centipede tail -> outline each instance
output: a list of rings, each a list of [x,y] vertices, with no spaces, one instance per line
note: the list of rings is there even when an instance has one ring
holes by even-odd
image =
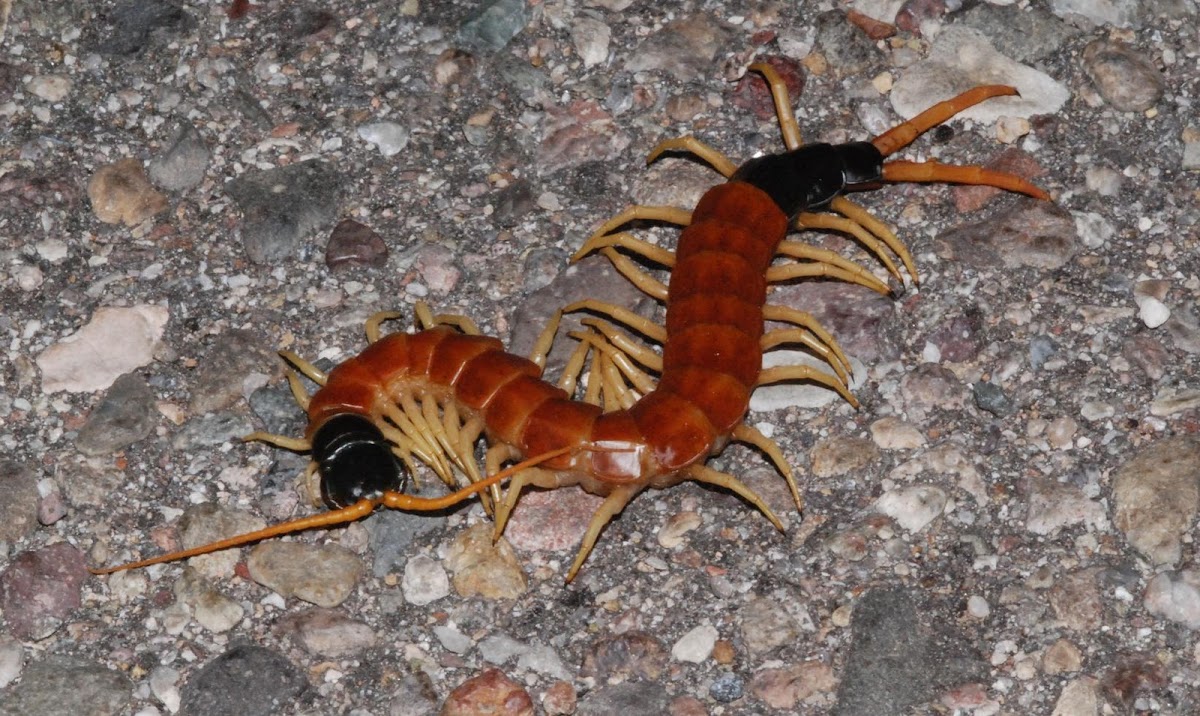
[[[780,530],[783,524],[760,497],[738,479],[703,464],[733,440],[763,451],[786,480],[798,509],[803,507],[800,491],[779,445],[744,422],[752,392],[761,384],[808,380],[828,387],[857,407],[848,385],[852,364],[829,332],[807,312],[767,303],[768,283],[818,277],[854,283],[886,295],[890,288],[869,269],[830,251],[787,238],[790,231],[820,228],[847,233],[857,239],[898,282],[902,265],[914,283],[919,280],[910,252],[889,228],[844,195],[896,181],[979,183],[1047,199],[1046,193],[1016,176],[974,168],[886,159],[928,129],[983,100],[1016,93],[1006,86],[981,87],[942,103],[870,141],[841,144],[803,144],[784,84],[768,65],[755,65],[771,86],[786,150],[738,164],[691,136],[664,141],[651,152],[649,162],[669,152],[691,152],[713,166],[727,181],[708,190],[694,208],[634,206],[604,224],[572,258],[600,251],[641,290],[666,304],[663,326],[622,308],[590,299],[566,307],[548,325],[528,359],[511,354],[464,317],[435,315],[418,305],[419,331],[381,335],[380,325],[398,314],[380,313],[367,321],[368,348],[325,374],[291,353],[284,356],[295,369],[321,386],[310,398],[292,373],[288,382],[310,420],[304,439],[258,433],[247,437],[313,455],[307,475],[318,480],[322,501],[334,511],[209,545],[104,571],[168,561],[289,532],[361,518],[380,506],[418,511],[440,509],[479,494],[494,514],[498,539],[525,487],[551,489],[573,485],[606,498],[591,520],[566,580],[573,580],[607,524],[646,488],[662,489],[689,480],[729,489],[756,507]],[[541,375],[562,312],[588,311],[578,345],[556,386]],[[424,500],[403,494],[417,460],[427,465],[455,491],[444,499]],[[643,219],[682,226],[675,251],[654,246],[618,229]],[[798,343],[826,362],[828,371],[806,365],[762,367],[763,351]],[[640,269],[637,257],[670,269],[666,284]],[[474,455],[481,437],[488,446],[481,472]],[[661,354],[637,341],[630,331],[661,345]],[[766,331],[765,321],[785,326]],[[503,495],[498,483],[511,479]],[[576,397],[586,371],[586,388]]]

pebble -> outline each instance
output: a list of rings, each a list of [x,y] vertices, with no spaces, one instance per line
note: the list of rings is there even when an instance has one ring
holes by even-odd
[[[170,191],[183,192],[199,186],[204,178],[212,156],[211,152],[195,126],[187,121],[181,122],[171,142],[150,161],[148,169],[149,177],[154,184]]]
[[[9,460],[0,460],[0,494],[4,494],[4,499],[0,501],[0,541],[14,543],[31,534],[38,525],[37,518],[39,495],[37,487],[38,481],[37,476],[27,465]]]
[[[99,402],[88,415],[87,421],[80,429],[75,443],[82,454],[94,456],[110,454],[134,444],[147,437],[157,423],[158,415],[155,405],[155,396],[142,376],[135,372],[122,375],[116,379]]]
[[[1015,406],[1002,387],[991,382],[985,381],[979,381],[971,385],[975,404],[979,409],[999,417],[1005,417],[1015,412]]]
[[[448,294],[456,288],[461,277],[461,272],[455,265],[455,255],[449,248],[436,244],[426,244],[416,251],[413,261],[413,268],[417,270],[425,284],[432,291],[442,294]]]
[[[799,635],[799,625],[794,617],[786,610],[781,608],[776,600],[768,598],[756,598],[749,601],[739,609],[737,617],[746,648],[753,654],[760,655],[768,653],[785,644],[793,642]]]
[[[57,103],[67,98],[71,91],[73,84],[68,76],[53,74],[33,76],[26,82],[25,89],[36,97],[51,103]]]
[[[1041,71],[1015,61],[996,51],[985,33],[969,27],[953,25],[944,28],[934,41],[927,58],[908,68],[894,86],[890,95],[893,108],[906,119],[910,119],[936,103],[976,86],[986,84],[1004,84],[1014,86],[1019,90],[1020,96],[993,99],[970,108],[957,115],[957,119],[968,119],[987,124],[995,123],[1000,117],[1028,119],[1034,115],[1056,114],[1071,96],[1066,86]]]
[[[544,176],[589,163],[606,161],[615,158],[629,146],[631,139],[613,120],[611,115],[598,103],[592,100],[581,99],[572,102],[564,107],[551,107],[547,112],[536,162]]]
[[[884,493],[876,502],[874,507],[877,511],[890,517],[906,530],[914,533],[922,530],[944,512],[948,499],[945,491],[937,487],[928,485],[917,485],[897,488]]]
[[[1193,171],[1200,170],[1200,127],[1190,126],[1182,130],[1180,138],[1184,145],[1181,168],[1186,171]]]
[[[1056,702],[1051,716],[1096,716],[1099,712],[1099,699],[1097,691],[1097,682],[1095,678],[1084,676],[1067,683],[1063,688]]]
[[[719,703],[730,703],[742,698],[744,691],[744,682],[739,676],[733,673],[723,673],[712,682],[709,688],[709,695]]]
[[[246,398],[248,393],[266,383],[278,379],[282,373],[282,364],[270,340],[248,330],[231,329],[209,339],[203,349],[192,379],[192,396],[188,409],[194,414],[202,415],[230,407]]]
[[[682,636],[673,646],[671,652],[673,657],[678,661],[700,664],[708,659],[711,655],[719,634],[718,630],[713,625],[705,623],[697,626]]]
[[[607,24],[595,18],[587,17],[579,17],[571,25],[571,39],[577,53],[584,63],[584,67],[593,67],[602,63],[608,59],[612,30]]]
[[[711,72],[711,63],[718,48],[726,46],[732,35],[728,27],[707,13],[696,13],[669,23],[660,31],[645,38],[633,51],[626,54],[625,70],[632,73],[654,71],[663,72],[682,83],[691,82]]]
[[[1193,631],[1200,630],[1200,571],[1188,569],[1180,571],[1165,571],[1158,574],[1150,581],[1146,589],[1144,600],[1147,611],[1152,614],[1182,625]]]
[[[1093,212],[1072,212],[1075,222],[1076,232],[1085,246],[1090,249],[1099,249],[1115,236],[1116,231],[1110,222],[1100,214]]]
[[[458,39],[465,47],[484,52],[497,52],[503,48],[530,22],[532,9],[527,6],[524,0],[494,0],[479,6],[477,11],[463,23],[458,32]]]
[[[439,642],[447,650],[457,654],[465,654],[475,645],[471,638],[465,635],[453,625],[438,625],[432,629]]]
[[[617,683],[628,680],[654,682],[665,672],[668,661],[666,648],[656,637],[641,631],[633,630],[622,633],[598,638],[585,648],[579,676],[593,679],[598,683]]]
[[[516,549],[523,551],[561,551],[578,548],[593,515],[603,502],[604,498],[589,494],[581,489],[568,488],[548,491],[528,490],[523,493],[505,529],[505,536]]]
[[[1082,667],[1082,653],[1074,643],[1065,638],[1060,638],[1048,647],[1043,654],[1043,670],[1049,675],[1078,672]]]
[[[1054,534],[1065,528],[1077,525],[1084,525],[1096,531],[1105,531],[1108,526],[1107,512],[1103,504],[1091,499],[1077,486],[1058,482],[1052,478],[1040,478],[1033,481],[1026,518],[1026,529],[1035,534],[1042,535]]]
[[[806,61],[811,70],[814,56],[820,56],[838,78],[875,76],[883,66],[883,56],[872,39],[850,20],[844,12],[835,10],[821,13],[815,19],[816,32],[815,45],[819,52],[814,52]]]
[[[242,437],[253,431],[255,427],[246,415],[239,413],[219,412],[199,416],[190,420],[171,437],[171,445],[174,450],[185,453],[207,447],[219,446],[229,442],[240,442]]]
[[[371,228],[352,219],[343,219],[332,230],[325,251],[325,263],[331,269],[338,271],[359,267],[379,269],[386,265],[389,255],[388,247],[382,237]]]
[[[1134,299],[1138,307],[1138,317],[1147,327],[1152,329],[1157,328],[1167,322],[1171,314],[1170,309],[1160,300],[1154,297],[1135,294]]]
[[[167,0],[127,0],[116,5],[107,15],[107,26],[102,33],[99,48],[102,53],[129,59],[150,48],[165,45],[179,36],[192,30],[197,24],[195,17],[183,8]]]
[[[211,503],[203,503],[188,508],[180,518],[177,527],[181,549],[189,549],[245,533],[260,530],[266,526],[265,521],[252,513]],[[203,576],[212,579],[223,579],[232,574],[240,558],[239,550],[223,550],[190,558],[187,565],[195,569]]]
[[[259,544],[253,549],[247,561],[250,576],[255,581],[285,597],[295,597],[321,607],[335,607],[347,599],[363,576],[366,567],[354,552],[337,544],[311,545],[306,543],[270,541]]]
[[[871,439],[860,437],[831,437],[817,443],[810,452],[812,473],[820,477],[830,477],[848,474],[862,469],[879,459],[881,454],[879,449]]]
[[[170,713],[178,712],[181,702],[181,693],[179,687],[180,674],[176,669],[165,666],[160,666],[150,671],[149,682],[151,691]]]
[[[749,692],[773,709],[792,712],[800,704],[816,697],[833,692],[839,682],[831,666],[823,661],[809,660],[792,666],[780,667],[768,667],[755,672],[749,684]]]
[[[440,712],[440,716],[478,716],[482,714],[492,714],[496,716],[534,716],[534,706],[532,698],[522,686],[505,675],[500,669],[488,669],[464,682],[454,689],[447,697]]]
[[[419,606],[427,605],[450,594],[450,580],[440,562],[426,555],[417,555],[409,559],[404,569],[404,574],[401,584],[404,597],[407,602]]]
[[[321,229],[333,224],[339,212],[342,177],[332,166],[320,160],[312,159],[276,168],[251,171],[227,183],[224,189],[242,211],[241,241],[251,261],[258,264],[273,263],[292,257],[303,242],[316,236]]]
[[[703,524],[701,515],[693,511],[684,511],[670,517],[657,534],[657,539],[660,545],[668,549],[674,549],[685,542],[685,535]]]
[[[1083,633],[1089,633],[1099,629],[1103,621],[1103,598],[1096,580],[1098,570],[1089,568],[1070,573],[1058,579],[1049,591],[1048,597],[1050,605],[1056,616],[1067,629]]]
[[[132,690],[130,680],[119,672],[88,660],[69,656],[51,655],[42,660],[31,663],[25,670],[19,683],[6,692],[0,702],[0,716],[76,716],[80,714],[91,716],[115,716],[126,713]]]
[[[409,142],[410,132],[407,128],[397,123],[384,121],[361,125],[357,131],[359,137],[371,144],[375,145],[385,158],[389,158],[398,154],[406,148]]]
[[[611,716],[616,713],[625,716],[660,716],[665,713],[668,707],[668,694],[661,684],[650,682],[634,682],[605,685],[592,691],[579,700],[576,716]]]
[[[569,681],[557,681],[548,688],[543,695],[541,705],[547,716],[568,716],[575,713],[577,706],[577,697],[575,688]]]
[[[988,617],[991,612],[990,606],[986,599],[978,595],[971,595],[967,601],[967,613],[972,617],[976,619],[984,619]]]
[[[771,90],[761,73],[747,71],[738,82],[733,91],[732,104],[737,107],[751,110],[760,121],[768,121],[776,118],[776,110]],[[784,82],[790,99],[795,103],[802,95],[805,84],[805,75],[799,62],[788,57],[775,55],[758,56],[755,61],[769,65]]]
[[[1118,469],[1113,479],[1114,524],[1125,536],[1131,546],[1156,565],[1174,565],[1182,556],[1182,538],[1188,533],[1200,507],[1200,440],[1188,435],[1161,439],[1144,448],[1134,457]]]
[[[1011,208],[993,216],[985,221],[962,225],[938,235],[934,247],[939,256],[950,261],[959,261],[978,268],[996,267],[1019,268],[1025,267],[1047,270],[1060,268],[1073,258],[1079,250],[1074,218],[1065,210],[1049,203],[1022,200]]]
[[[167,209],[169,205],[166,197],[152,187],[140,160],[130,158],[98,168],[89,181],[87,190],[93,211],[101,222],[112,224],[122,223],[128,227],[133,227]]]
[[[350,657],[375,646],[377,641],[375,632],[368,624],[351,618],[342,612],[330,609],[312,608],[296,614],[289,614],[276,624],[276,634],[287,636],[311,654],[337,659]]]
[[[37,550],[23,552],[13,557],[0,574],[0,609],[3,613],[8,631],[17,638],[28,641],[38,641],[55,633],[66,621],[72,611],[82,604],[81,588],[88,577],[84,555],[75,547],[64,541]]]
[[[406,565],[413,550],[413,543],[419,536],[436,530],[444,526],[444,520],[435,518],[431,515],[388,510],[382,512],[378,512],[365,522],[370,537],[371,551],[374,556],[372,572],[376,578],[383,578],[393,572],[400,571],[402,565]],[[432,487],[434,481],[424,480],[421,485]],[[423,490],[411,490],[412,494],[422,495]],[[449,589],[448,579],[445,588]]]
[[[21,674],[24,658],[23,646],[19,642],[6,634],[0,633],[0,689],[4,689],[10,684]]]
[[[1150,406],[1150,415],[1164,417],[1183,413],[1200,408],[1200,390],[1187,390],[1175,392],[1168,389],[1156,395]]]
[[[36,362],[42,373],[42,391],[48,394],[61,391],[74,392],[92,392],[108,388],[122,375],[150,363],[158,350],[169,315],[167,307],[150,305],[137,305],[130,307],[107,307],[97,309],[89,322],[75,333],[49,347],[37,356]]]
[[[494,526],[489,522],[480,522],[464,531],[454,538],[446,552],[445,563],[452,575],[451,580],[456,592],[463,597],[478,596],[492,600],[514,599],[525,593],[528,587],[527,580],[511,544],[505,539],[493,542]]]
[[[895,320],[895,300],[860,286],[828,281],[806,281],[788,285],[779,285],[772,291],[770,302],[810,313],[835,337],[854,365],[854,378],[851,382],[852,389],[865,379],[865,370],[858,369],[857,364],[871,365],[897,359],[902,355],[896,332],[890,329]]]
[[[182,713],[198,716],[269,716],[291,710],[308,688],[305,672],[281,654],[271,649],[247,644],[236,644],[210,661],[194,673],[182,689],[180,709]]]
[[[1116,41],[1099,39],[1090,43],[1083,51],[1083,67],[1103,98],[1116,109],[1123,112],[1142,112],[1155,105],[1162,96],[1165,86],[1164,78],[1158,68],[1149,60],[1123,43]]]
[[[865,593],[855,606],[850,650],[837,691],[838,711],[849,714],[899,714],[908,712],[910,707],[926,701],[945,688],[983,678],[988,674],[988,665],[980,660],[973,644],[951,624],[927,624],[920,621],[917,602],[910,593],[900,588],[875,588]]]

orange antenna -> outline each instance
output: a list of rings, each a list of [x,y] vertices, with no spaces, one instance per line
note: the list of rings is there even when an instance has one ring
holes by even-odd
[[[243,545],[278,536],[320,527],[328,527],[354,521],[369,515],[380,506],[411,511],[434,511],[455,505],[516,473],[577,450],[581,447],[573,445],[549,451],[517,463],[465,488],[445,496],[436,498],[423,498],[390,491],[376,498],[362,500],[349,507],[293,520],[189,549],[181,550],[147,559],[100,569],[88,569],[92,574],[103,575],[179,560]]]

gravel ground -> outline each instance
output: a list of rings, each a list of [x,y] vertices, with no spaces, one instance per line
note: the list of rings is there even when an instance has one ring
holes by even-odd
[[[682,2],[673,7],[633,0],[456,2],[102,1],[15,4],[0,46],[0,328],[3,332],[0,539],[0,714],[975,714],[1200,714],[1200,572],[1194,540],[1200,492],[1200,190],[1200,21],[1194,1]],[[859,409],[812,385],[759,390],[748,421],[780,443],[807,500],[802,517],[764,456],[735,445],[709,463],[746,480],[786,521],[782,534],[739,498],[691,483],[642,495],[608,526],[575,582],[563,581],[596,500],[574,488],[527,494],[497,548],[479,503],[436,515],[393,513],[178,563],[95,578],[84,567],[128,561],[310,513],[301,456],[238,439],[256,429],[300,437],[304,424],[274,351],[287,348],[327,369],[363,349],[365,317],[427,301],[434,311],[466,315],[521,354],[554,309],[585,295],[655,312],[601,257],[568,269],[568,258],[597,226],[631,203],[691,206],[718,176],[681,156],[646,167],[642,158],[660,139],[692,133],[737,160],[781,147],[766,92],[741,75],[753,58],[770,57],[789,81],[806,140],[866,139],[950,94],[979,83],[1015,83],[1023,97],[992,102],[917,141],[903,157],[993,166],[1029,177],[1053,195],[1052,203],[991,190],[902,185],[855,197],[911,246],[921,275],[883,297],[857,285],[804,281],[778,288],[771,301],[814,312],[853,357]],[[883,265],[846,237],[810,230],[796,237],[845,254],[888,281]],[[677,229],[637,226],[637,236],[671,247]],[[422,492],[444,489],[426,472]]]

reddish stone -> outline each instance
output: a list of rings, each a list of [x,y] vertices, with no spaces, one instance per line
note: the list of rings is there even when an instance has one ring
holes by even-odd
[[[510,679],[499,669],[491,668],[467,680],[449,694],[441,710],[441,716],[533,716],[534,708],[532,699],[526,690],[518,683]]]
[[[871,17],[853,9],[847,12],[847,19],[853,24],[858,27],[872,40],[881,40],[891,37],[896,34],[897,30],[896,26]]]
[[[737,107],[751,110],[760,121],[774,118],[776,114],[773,98],[768,85],[762,75],[756,72],[747,72],[738,83],[733,92],[732,103]],[[805,85],[805,78],[801,64],[789,58],[778,56],[767,56],[758,58],[757,62],[764,62],[773,68],[782,79],[787,88],[790,100],[794,103],[802,93]]]

